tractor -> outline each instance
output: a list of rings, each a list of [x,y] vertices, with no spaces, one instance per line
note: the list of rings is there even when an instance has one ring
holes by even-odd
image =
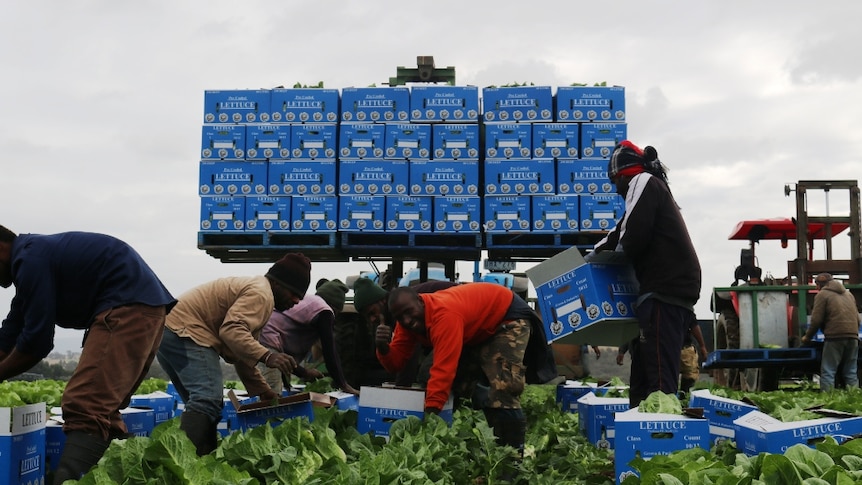
[[[796,192],[797,217],[745,220],[737,224],[728,239],[749,241],[749,247],[741,250],[740,261],[734,272],[734,279],[730,286],[713,289],[711,303],[714,319],[715,350],[707,359],[704,368],[711,370],[714,381],[718,384],[744,390],[776,390],[781,377],[808,377],[819,372],[819,347],[799,348],[800,340],[807,329],[808,319],[816,291],[812,281],[816,274],[827,271],[843,281],[856,297],[858,303],[862,303],[862,259],[860,255],[860,201],[857,181],[799,181],[794,188],[785,186],[785,195]],[[797,241],[797,259],[788,262],[788,275],[778,280],[769,273],[765,275],[757,263],[756,246],[765,239],[779,241],[784,249],[791,239]],[[846,189],[850,195],[850,216],[809,216],[807,192],[819,189],[828,195],[831,190]],[[841,260],[833,258],[832,239],[846,230],[850,238],[850,258]],[[826,248],[826,259],[815,260],[813,248],[815,241],[822,241]]]

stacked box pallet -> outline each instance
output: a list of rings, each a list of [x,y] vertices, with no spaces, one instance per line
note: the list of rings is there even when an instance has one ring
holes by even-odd
[[[623,212],[623,204],[607,177],[606,166],[614,145],[626,137],[624,88],[620,87],[576,87],[518,86],[480,89],[473,86],[425,84],[404,87],[299,88],[262,90],[206,90],[198,191],[201,200],[200,235],[238,236],[219,240],[229,244],[267,245],[279,233],[281,243],[297,234],[323,233],[333,236],[320,243],[335,247],[338,234],[340,244],[413,245],[413,235],[422,235],[423,244],[433,246],[437,234],[450,236],[440,245],[461,243],[486,247],[535,241],[538,246],[570,246],[571,242],[533,237],[609,231]]]

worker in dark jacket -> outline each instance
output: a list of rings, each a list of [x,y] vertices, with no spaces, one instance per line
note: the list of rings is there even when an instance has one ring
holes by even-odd
[[[137,252],[126,243],[108,235],[82,232],[68,232],[51,235],[17,234],[0,225],[0,286],[7,288],[14,284],[16,289],[10,310],[0,329],[0,382],[28,370],[52,351],[56,327],[85,330],[82,353],[75,371],[65,387],[61,403],[66,441],[55,475],[55,483],[78,479],[97,463],[113,438],[126,438],[127,430],[119,410],[127,407],[134,392],[147,374],[160,343],[166,315],[177,302]]]
[[[504,286],[491,283],[469,283],[431,293],[419,294],[409,287],[397,288],[390,293],[388,306],[397,323],[394,330],[385,325],[378,325],[375,336],[378,358],[389,371],[398,371],[407,362],[418,345],[432,346],[434,354],[425,396],[425,413],[439,413],[452,394],[461,397],[477,396],[473,389],[484,380],[487,386],[484,402],[473,402],[474,407],[482,409],[499,442],[519,450],[523,449],[527,421],[520,406],[520,396],[527,382],[527,365],[525,359],[535,313],[526,302]],[[549,346],[545,343],[552,375],[557,374]]]
[[[348,287],[338,279],[319,281],[315,295],[307,296],[295,306],[283,312],[273,311],[258,340],[267,348],[276,352],[283,352],[292,356],[296,362],[302,362],[309,353],[316,342],[320,343],[327,370],[333,378],[333,384],[345,392],[359,394],[356,390],[348,384],[344,376],[334,337],[335,316],[342,311]],[[279,369],[267,367],[262,362],[257,366],[271,388],[280,394],[284,382],[289,382],[289,376],[285,376]],[[293,371],[294,375],[307,380],[314,380],[324,376],[318,370],[298,365]]]
[[[802,339],[802,344],[807,344],[818,330],[823,329],[824,341],[821,361],[820,386],[821,391],[831,391],[835,386],[835,376],[840,364],[842,368],[842,376],[847,388],[858,388],[857,364],[860,319],[856,301],[851,292],[846,289],[840,281],[836,280],[828,273],[821,273],[814,277],[818,292],[815,297],[811,317],[811,324]]]
[[[625,197],[625,212],[613,231],[595,245],[594,253],[605,251],[623,251],[632,264],[639,284],[639,294],[636,304],[636,312],[639,323],[639,337],[633,346],[630,385],[630,403],[633,408],[655,390],[675,395],[678,390],[681,351],[688,324],[694,316],[693,307],[699,299],[701,287],[701,270],[699,261],[680,210],[669,188],[664,168],[652,146],[642,150],[627,139],[616,146],[609,161],[608,174],[619,195]]]

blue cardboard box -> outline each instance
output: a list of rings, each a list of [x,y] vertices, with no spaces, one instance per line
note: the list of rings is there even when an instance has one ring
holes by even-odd
[[[382,124],[366,123],[342,123],[339,127],[339,157],[342,159],[384,159],[384,149],[386,137],[386,125]]]
[[[20,485],[42,483],[45,474],[46,448],[46,433],[47,407],[44,402],[15,407],[0,407],[0,483]]]
[[[128,407],[120,410],[121,416],[127,428],[128,433],[134,434],[135,436],[146,437],[150,436],[155,426],[155,410],[147,408]]]
[[[155,426],[174,417],[177,402],[173,395],[160,391],[156,391],[148,394],[137,394],[132,396],[129,407],[142,408],[149,408],[153,410],[154,414]]]
[[[391,233],[404,232],[432,232],[433,208],[432,196],[408,196],[386,196],[386,231]]]
[[[335,160],[293,160],[289,161],[269,161],[267,175],[269,186],[268,191],[269,195],[335,195],[337,180],[337,164]]]
[[[291,126],[284,124],[255,124],[246,126],[245,148],[246,160],[254,160],[289,159],[291,155]]]
[[[291,129],[291,148],[292,158],[297,159],[335,159],[337,154],[337,126],[333,124],[303,124],[299,125],[293,125]]]
[[[408,122],[410,118],[409,114],[410,108],[410,90],[405,87],[348,87],[341,90],[341,122]]]
[[[410,97],[410,122],[455,122],[462,123],[479,121],[479,105],[478,86],[420,85],[414,85],[411,90]]]
[[[354,411],[358,411],[359,405],[359,397],[353,394],[341,391],[332,391],[325,394],[334,400],[334,404],[339,410],[346,411],[350,410]]]
[[[54,471],[57,467],[64,448],[66,438],[62,426],[62,418],[56,419],[52,417],[47,420],[45,427],[45,472]]]
[[[577,158],[579,155],[579,145],[580,141],[579,132],[579,124],[575,123],[536,123],[532,125],[532,146],[534,158]]]
[[[241,196],[200,196],[201,205],[200,230],[205,231],[219,232],[226,231],[226,232],[241,231],[245,230],[245,197]]]
[[[434,204],[433,211],[434,221],[433,232],[442,233],[480,233],[482,223],[481,216],[482,202],[479,196],[436,196],[432,198]]]
[[[840,444],[862,433],[862,417],[833,411],[834,415],[842,415],[847,417],[829,417],[789,422],[784,422],[759,411],[752,411],[733,421],[735,434],[736,448],[748,455],[755,456],[761,453],[784,454],[790,446],[802,444],[813,447],[827,436],[831,436]]]
[[[382,195],[397,194],[407,194],[410,179],[409,174],[410,168],[407,161],[385,160],[341,160],[339,164],[338,179],[339,195],[361,194]]]
[[[554,159],[514,160],[485,159],[484,167],[485,195],[541,194],[554,194],[556,187],[556,167]]]
[[[709,449],[709,426],[707,420],[678,415],[658,413],[641,413],[636,408],[615,414],[615,450],[614,455],[616,483],[620,483],[630,475],[638,476],[636,471],[628,464],[637,456],[647,461],[655,456],[667,455],[679,450],[697,448]]]
[[[557,176],[558,194],[606,194],[615,193],[616,187],[610,180],[607,173],[608,161],[596,159],[557,159]]]
[[[245,160],[246,137],[247,125],[233,125],[219,124],[217,125],[203,125],[202,129],[201,160]]]
[[[270,103],[271,95],[270,90],[260,89],[258,90],[206,90],[204,94],[204,123],[266,123],[270,121]]]
[[[341,195],[339,199],[339,209],[338,213],[340,222],[339,231],[372,232],[383,232],[386,228],[386,201],[384,195]]]
[[[484,217],[485,221],[484,228],[486,233],[528,232],[531,224],[531,201],[529,195],[514,195],[510,196],[484,196]]]
[[[598,388],[598,384],[573,380],[568,380],[556,386],[556,401],[564,412],[578,413],[578,399],[591,392],[596,393]]]
[[[485,87],[482,91],[482,106],[484,121],[489,122],[553,122],[553,94],[550,86],[514,86],[512,87]]]
[[[268,424],[274,427],[285,420],[297,417],[303,417],[313,422],[315,406],[328,407],[332,406],[332,398],[323,394],[306,392],[278,398],[276,403],[264,402],[241,403],[234,393],[230,392],[229,397],[236,410],[236,415],[232,421],[228,421],[228,429],[232,431],[237,430],[246,431],[257,426]]]
[[[292,231],[298,231],[323,232],[335,232],[337,229],[337,224],[338,196],[294,196],[290,199],[292,203],[291,212],[293,220]]]
[[[276,88],[271,91],[271,118],[272,122],[299,123],[338,123],[340,95],[338,89],[316,88]]]
[[[488,123],[484,125],[485,131],[485,159],[530,159],[532,154],[531,144],[532,134],[532,129],[530,124],[500,123]]]
[[[389,429],[394,421],[412,416],[422,419],[424,415],[425,390],[413,388],[363,386],[360,390],[357,430],[360,434],[371,432],[378,436],[389,438]],[[453,417],[453,400],[451,396],[438,416],[451,425]]]
[[[602,449],[614,449],[616,435],[615,430],[615,413],[629,411],[629,398],[599,397],[593,392],[589,392],[578,399],[579,428],[591,443]]]
[[[600,158],[609,160],[614,148],[618,143],[627,139],[627,126],[625,122],[620,123],[582,123],[580,128],[581,136],[580,148],[581,158],[590,159]]]
[[[244,195],[267,195],[267,162],[260,161],[248,162],[224,161],[200,161],[200,174],[199,195],[203,196]]]
[[[561,232],[572,232],[578,230],[579,210],[579,201],[577,195],[532,195],[532,232],[546,233]]]
[[[436,160],[478,160],[480,154],[479,137],[479,124],[434,124],[432,128],[432,157]]]
[[[245,227],[246,231],[289,231],[291,222],[291,200],[290,196],[249,196],[245,198]]]
[[[617,194],[583,194],[579,195],[580,206],[579,213],[581,222],[580,225],[582,231],[609,231],[615,228],[618,220],[621,219],[625,211],[625,200]]]
[[[537,306],[545,327],[548,342],[557,341],[564,343],[618,346],[628,341],[637,334],[637,322],[633,308],[638,294],[638,285],[633,269],[621,252],[605,251],[597,254],[590,263],[586,263],[577,247],[571,247],[525,271],[536,290]]]
[[[429,160],[431,157],[431,144],[432,132],[431,125],[423,124],[403,123],[386,125],[385,150],[384,158],[388,159],[407,160]]]
[[[409,179],[410,195],[479,195],[479,162],[473,161],[429,161],[418,160],[409,162]]]
[[[556,117],[557,121],[585,122],[590,121],[624,121],[626,117],[625,108],[625,89],[621,86],[562,86],[557,88],[555,99]]]
[[[707,389],[691,391],[689,398],[689,407],[696,408],[702,408],[704,416],[709,422],[710,432],[710,445],[714,446],[726,440],[735,441],[735,430],[734,421],[752,411],[757,411],[758,407],[741,401],[714,395]]]

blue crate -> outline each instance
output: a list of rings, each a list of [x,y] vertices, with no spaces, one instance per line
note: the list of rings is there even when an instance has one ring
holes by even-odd
[[[259,90],[206,90],[204,94],[204,123],[266,123],[270,121],[270,106],[271,94],[270,90],[261,89]]]
[[[422,85],[412,86],[410,97],[410,122],[456,122],[461,123],[479,121],[479,106],[478,87],[474,86]]]
[[[338,89],[310,88],[276,88],[271,91],[271,120],[275,122],[298,123],[337,123],[340,110],[340,95]]]

